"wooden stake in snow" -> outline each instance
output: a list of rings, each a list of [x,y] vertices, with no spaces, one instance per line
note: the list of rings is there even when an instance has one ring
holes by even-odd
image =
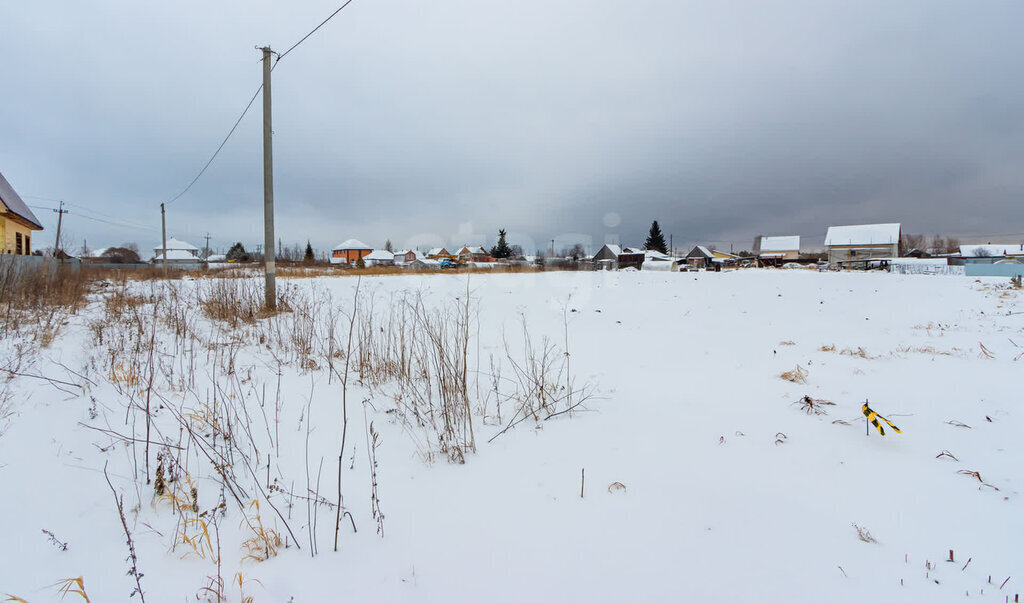
[[[581,488],[580,495],[581,499],[584,498],[584,494],[585,474],[585,468],[581,468]]]

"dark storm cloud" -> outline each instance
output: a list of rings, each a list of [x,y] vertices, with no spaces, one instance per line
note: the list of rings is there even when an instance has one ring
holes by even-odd
[[[280,63],[274,74],[277,232],[285,240],[327,248],[345,238],[430,244],[493,243],[497,228],[507,228],[529,251],[581,241],[641,243],[652,218],[681,245],[715,241],[747,247],[755,234],[803,234],[807,245],[819,245],[828,224],[901,220],[906,232],[990,235],[1023,232],[1024,161],[1021,5],[1015,2],[667,2],[540,2],[358,0]],[[0,103],[0,168],[22,195],[63,198],[108,215],[159,227],[159,203],[177,195],[211,154],[260,82],[257,42],[283,50],[337,6],[333,0],[291,3],[4,3],[0,47],[8,61]],[[199,245],[208,230],[216,244],[262,241],[259,100],[218,159],[191,191],[168,209],[168,231]],[[70,216],[69,229],[102,245],[133,239],[152,248],[158,235]]]

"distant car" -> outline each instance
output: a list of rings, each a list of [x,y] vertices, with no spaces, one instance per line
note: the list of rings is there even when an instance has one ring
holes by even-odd
[[[744,260],[740,262],[740,266],[743,267],[750,267],[752,264],[750,260]]]
[[[781,267],[784,269],[802,269],[806,267],[800,263],[794,262],[788,262]]]

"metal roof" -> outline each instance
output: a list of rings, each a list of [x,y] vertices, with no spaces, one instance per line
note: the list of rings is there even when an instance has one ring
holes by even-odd
[[[11,212],[21,217],[42,229],[44,228],[41,223],[16,192],[0,172],[0,202]]]
[[[827,231],[824,246],[863,245],[891,245],[898,244],[900,235],[900,223],[888,223],[884,224],[851,225],[847,226],[830,226]]]

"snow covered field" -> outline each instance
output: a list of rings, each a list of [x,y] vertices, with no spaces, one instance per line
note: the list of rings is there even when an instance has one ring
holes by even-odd
[[[352,351],[347,396],[348,425],[341,466],[344,510],[334,553],[345,352],[357,278],[278,280],[294,311],[231,326],[203,315],[204,301],[258,290],[257,281],[140,282],[102,292],[45,348],[31,342],[31,331],[0,340],[4,368],[20,373],[0,386],[13,414],[0,420],[0,591],[34,602],[60,599],[56,582],[81,576],[91,601],[127,601],[135,587],[121,520],[103,468],[123,502],[146,600],[311,601],[941,601],[974,598],[1001,602],[1024,589],[1021,383],[1024,366],[1024,296],[1004,279],[748,270],[728,273],[559,273],[471,275],[456,275],[412,275],[361,279],[356,323]],[[401,322],[407,339],[431,325],[448,346],[441,359],[464,359],[471,424],[456,423],[442,452],[444,422],[465,416],[424,417],[410,399],[425,395],[415,372],[404,386],[384,376],[386,351],[367,351],[367,375],[355,371],[359,342],[395,346]],[[540,366],[550,406],[501,433],[525,413],[519,409]],[[903,431],[865,436],[864,400]],[[153,493],[157,465],[166,467],[166,494]],[[832,403],[808,414],[798,401],[804,396]],[[148,473],[146,466],[146,404],[152,417]],[[372,469],[369,421],[380,439]],[[796,383],[779,376],[800,368]]]

